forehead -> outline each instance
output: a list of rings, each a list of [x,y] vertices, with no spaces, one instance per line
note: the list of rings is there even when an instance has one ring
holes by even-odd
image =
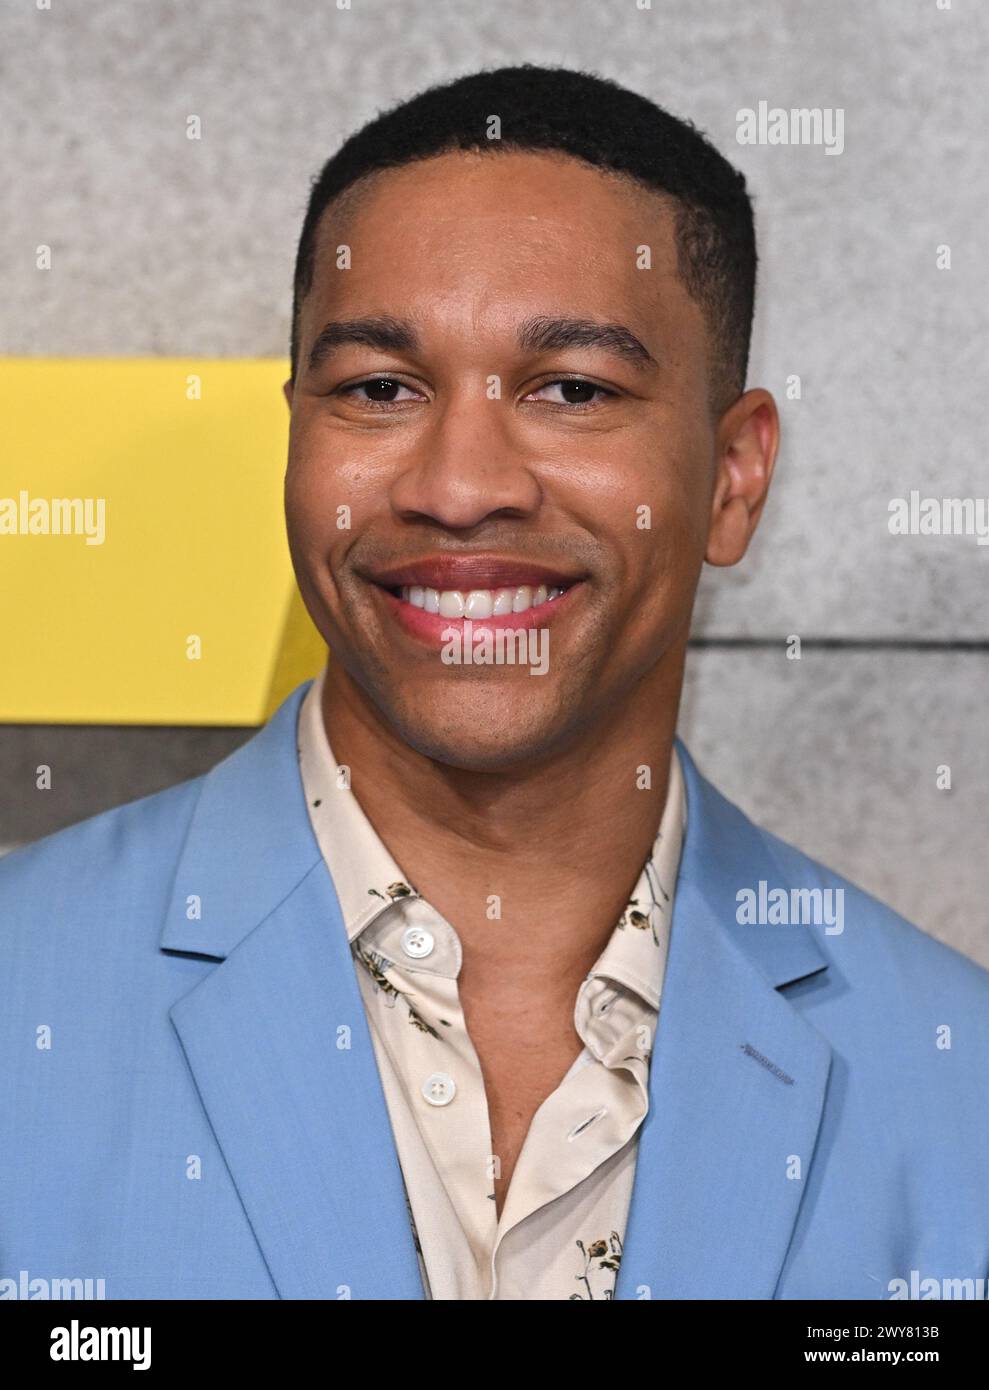
[[[425,314],[444,306],[477,315],[489,304],[576,305],[588,313],[640,312],[644,318],[690,314],[690,303],[678,278],[673,201],[626,178],[565,155],[537,152],[474,153],[457,151],[373,174],[348,190],[323,214],[317,235],[314,285],[308,301],[320,315],[330,308]],[[338,265],[339,247],[349,249],[346,271]]]

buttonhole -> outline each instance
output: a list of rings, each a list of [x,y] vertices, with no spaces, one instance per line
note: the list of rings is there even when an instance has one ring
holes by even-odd
[[[607,1113],[607,1107],[601,1109],[587,1119],[582,1122],[567,1134],[567,1141],[571,1141],[584,1131],[594,1122],[603,1116]]]

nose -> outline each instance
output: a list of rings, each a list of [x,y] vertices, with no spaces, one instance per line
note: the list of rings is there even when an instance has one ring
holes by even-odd
[[[417,434],[410,453],[402,455],[390,491],[391,507],[403,521],[430,521],[453,531],[474,528],[494,515],[528,518],[537,511],[543,494],[529,457],[512,430],[504,401],[488,399],[482,391],[469,395],[465,392],[435,407],[427,427]]]

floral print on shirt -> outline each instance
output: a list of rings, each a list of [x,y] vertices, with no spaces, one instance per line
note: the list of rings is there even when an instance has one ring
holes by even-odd
[[[622,1255],[622,1243],[617,1231],[612,1231],[608,1239],[597,1239],[585,1246],[581,1239],[575,1242],[582,1258],[582,1268],[574,1277],[583,1287],[583,1291],[570,1294],[569,1301],[612,1300]]]
[[[656,946],[660,946],[660,940],[657,934],[653,916],[654,912],[663,913],[670,899],[660,880],[651,856],[643,869],[650,891],[651,903],[640,905],[638,899],[634,897],[630,899],[617,925],[621,930],[631,926],[640,930],[650,929]],[[642,906],[646,906],[646,912],[642,911]]]
[[[407,992],[398,989],[387,976],[394,963],[382,955],[362,946],[358,937],[352,945],[354,956],[364,965],[378,989],[394,1002],[401,996],[406,1001],[409,1022],[421,1031],[437,1038],[441,1036],[437,1030],[426,1021],[412,1002]],[[397,881],[388,885],[384,893],[373,887],[368,888],[368,894],[391,903],[405,897],[417,896],[415,890],[403,881]],[[453,1026],[446,1020],[439,1018],[438,1023],[447,1027]]]

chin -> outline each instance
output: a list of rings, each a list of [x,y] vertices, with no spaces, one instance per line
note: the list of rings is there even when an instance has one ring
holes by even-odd
[[[433,690],[420,706],[405,699],[383,712],[403,741],[427,758],[448,766],[475,772],[504,772],[539,761],[565,740],[567,722],[557,703],[545,698],[534,705],[526,687],[513,691],[510,698],[503,687],[483,693],[437,695]]]

